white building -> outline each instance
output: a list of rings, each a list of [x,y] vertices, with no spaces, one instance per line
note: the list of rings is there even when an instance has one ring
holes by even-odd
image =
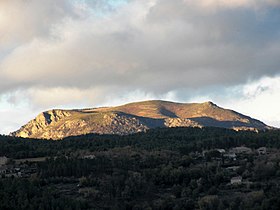
[[[252,149],[244,146],[240,146],[242,147],[236,147],[232,149],[232,153],[233,152],[237,154],[251,154],[252,153]]]
[[[233,185],[237,184],[241,184],[242,182],[242,177],[240,176],[236,176],[238,177],[232,177],[231,180],[231,184]]]
[[[264,155],[268,152],[267,151],[266,147],[261,147],[257,149],[258,154],[260,155]]]
[[[229,152],[231,153],[227,153],[223,155],[224,157],[229,159],[236,160],[236,156],[237,157],[235,153],[233,152]]]
[[[89,155],[87,155],[83,156],[83,159],[95,159],[97,157],[95,155],[91,154]]]
[[[225,149],[216,149],[216,151],[221,152],[219,153],[224,154],[226,152]]]

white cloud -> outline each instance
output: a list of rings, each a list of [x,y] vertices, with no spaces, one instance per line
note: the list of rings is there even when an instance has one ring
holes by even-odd
[[[22,99],[18,101],[19,97],[14,97],[14,95],[20,94],[17,91],[12,94],[4,95],[3,94],[0,98],[0,134],[9,134],[10,132],[20,128],[23,124],[27,123],[29,120],[34,118],[37,114],[38,110],[34,110],[30,107],[28,105],[27,101]]]
[[[65,17],[73,16],[71,5],[69,1],[63,0],[56,1],[56,0],[41,1],[31,0],[26,1],[10,0],[2,0],[0,3],[0,26],[1,30],[0,42],[0,46],[5,48],[11,47],[13,48],[22,43],[27,42],[38,36],[49,36],[52,32],[52,26],[58,23]]]
[[[263,121],[270,125],[277,126],[275,127],[280,127],[280,91],[279,93],[280,87],[280,76],[275,77],[265,77],[257,81],[254,81],[242,86],[237,87],[240,91],[240,95],[239,99],[235,97],[228,101],[220,101],[224,106],[229,107]]]

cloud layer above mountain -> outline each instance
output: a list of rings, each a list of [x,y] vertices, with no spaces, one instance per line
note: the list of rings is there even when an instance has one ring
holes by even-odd
[[[124,101],[136,98],[135,93],[141,98],[151,97],[162,98],[174,98],[178,100],[190,100],[194,91],[208,95],[207,91],[215,89],[215,94],[226,94],[223,90],[248,84],[252,82],[260,81],[263,77],[278,78],[280,65],[280,3],[276,0],[151,0],[144,1],[140,0],[98,0],[94,1],[84,0],[51,0],[47,1],[25,0],[5,0],[0,2],[0,92],[3,102],[6,97],[12,103],[22,104],[23,100],[35,107],[50,108],[56,106],[66,106],[78,100],[81,104],[94,105],[116,101],[125,95]]]

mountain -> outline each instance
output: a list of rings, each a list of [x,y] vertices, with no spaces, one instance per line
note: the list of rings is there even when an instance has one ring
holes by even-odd
[[[152,128],[161,127],[203,127],[207,126],[227,128],[238,130],[262,130],[271,128],[262,122],[228,109],[224,109],[211,102],[199,103],[176,103],[167,101],[155,100],[149,101],[137,102],[115,107],[105,107],[88,109],[66,110],[58,110],[58,109],[47,111],[42,113],[15,132],[11,133],[12,136],[33,138],[56,139],[60,139],[69,136],[79,135],[91,133],[108,134],[118,134],[122,135],[145,131]]]

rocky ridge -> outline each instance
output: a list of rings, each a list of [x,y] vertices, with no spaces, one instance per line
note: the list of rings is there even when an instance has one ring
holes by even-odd
[[[140,132],[144,132],[149,129],[160,127],[203,127],[208,126],[228,128],[239,130],[259,130],[270,129],[270,127],[259,121],[231,110],[224,109],[211,102],[199,103],[177,103],[165,101],[155,100],[127,104],[122,106],[75,110],[51,110],[42,113],[15,132],[11,133],[12,136],[33,138],[56,139],[60,139],[68,136],[81,135],[90,133],[107,134],[114,134],[125,135]]]

